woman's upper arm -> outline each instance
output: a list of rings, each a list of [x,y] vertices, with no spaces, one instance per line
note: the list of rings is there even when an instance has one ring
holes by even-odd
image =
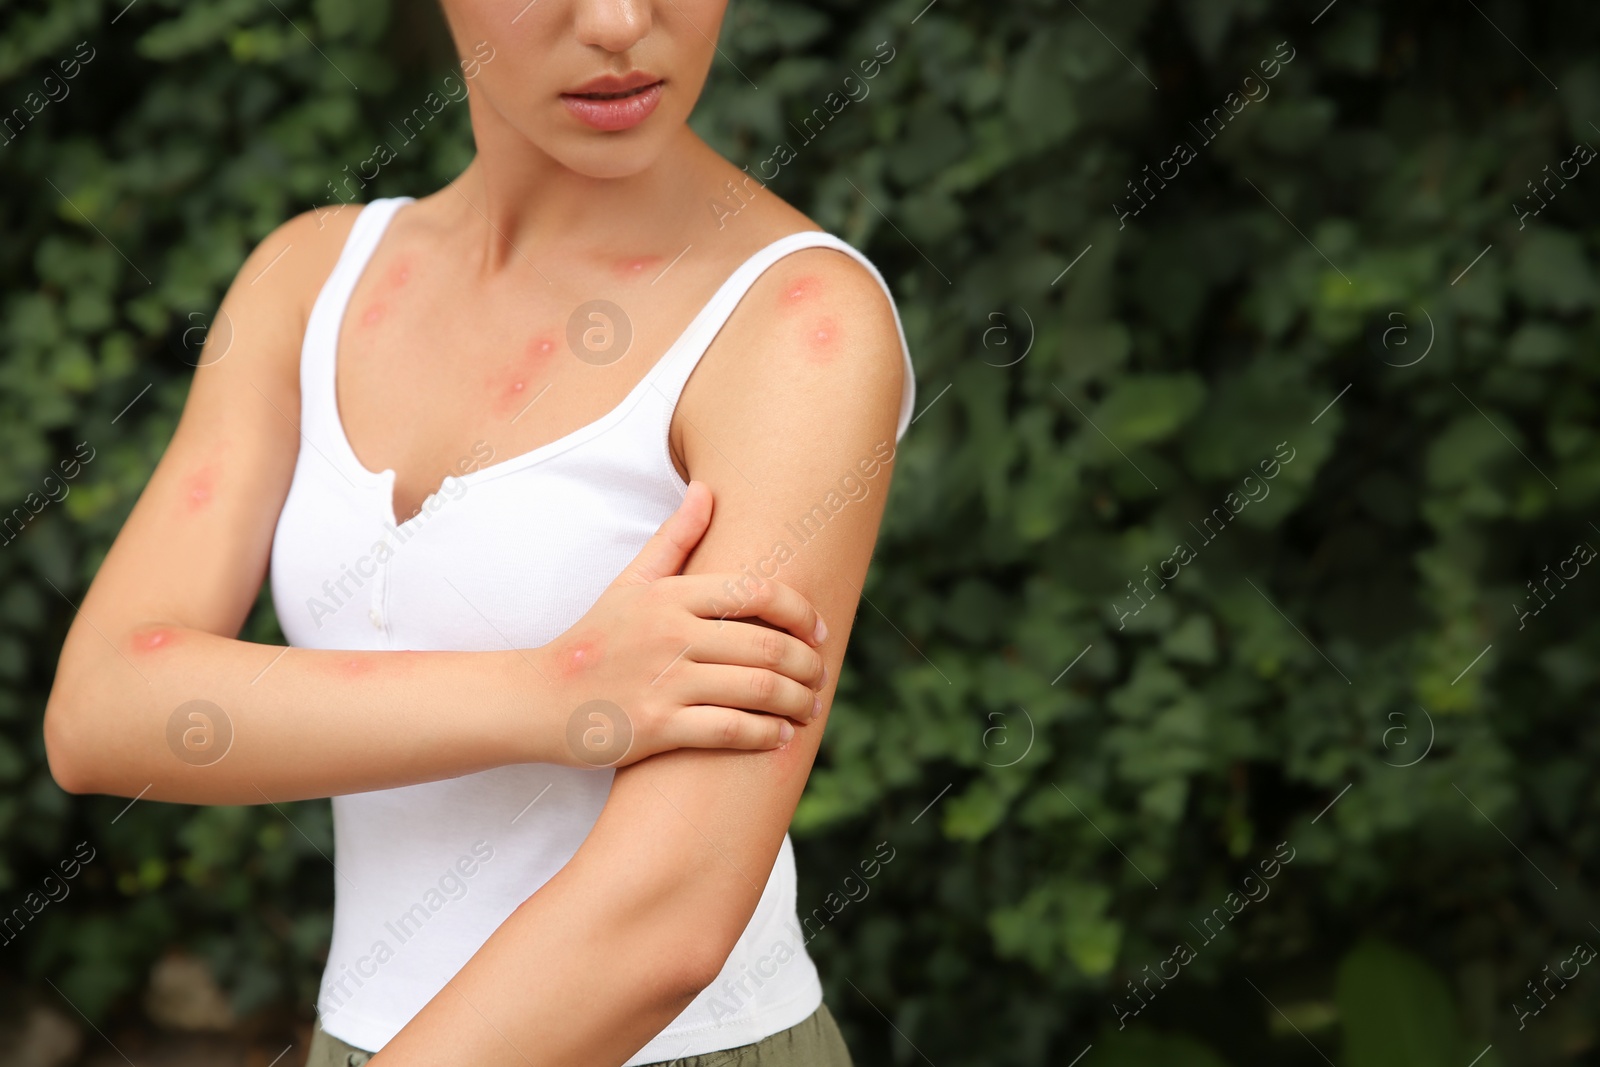
[[[111,641],[140,623],[158,621],[235,637],[257,597],[268,561],[275,523],[290,484],[299,445],[299,355],[307,316],[316,292],[331,269],[351,219],[330,219],[321,230],[312,214],[290,220],[265,238],[243,264],[212,322],[177,429],[97,574],[73,630],[78,632],[86,619]]]
[[[707,354],[685,393],[684,457],[690,474],[713,488],[714,507],[710,528],[691,556],[683,573],[761,572],[797,589],[815,606],[829,630],[821,651],[830,673],[822,717],[799,731],[786,749],[752,753],[680,749],[653,757],[618,771],[610,799],[585,849],[598,862],[654,862],[692,874],[703,894],[706,875],[734,895],[737,905],[697,912],[704,920],[719,912],[725,926],[709,937],[718,968],[756,906],[816,755],[889,490],[904,367],[894,311],[876,280],[857,262],[833,250],[808,250],[785,257],[756,283],[725,330],[716,362]],[[706,940],[703,920],[694,934]]]

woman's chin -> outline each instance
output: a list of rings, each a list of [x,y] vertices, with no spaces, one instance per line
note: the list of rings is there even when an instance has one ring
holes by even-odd
[[[576,173],[595,179],[613,179],[630,177],[646,170],[659,158],[663,147],[659,138],[636,138],[625,142],[612,135],[591,134],[572,138],[564,138],[559,150],[550,152],[563,166]]]

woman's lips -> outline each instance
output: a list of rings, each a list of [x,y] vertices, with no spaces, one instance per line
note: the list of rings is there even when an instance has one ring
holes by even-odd
[[[664,83],[657,81],[641,88],[614,93],[561,94],[561,100],[577,119],[594,128],[605,131],[619,131],[638,125],[653,112],[660,99]]]

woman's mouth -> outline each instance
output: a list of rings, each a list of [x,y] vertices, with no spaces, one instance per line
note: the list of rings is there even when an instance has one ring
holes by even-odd
[[[653,79],[649,83],[626,86],[596,84],[620,79],[597,79],[584,87],[587,91],[560,94],[562,102],[577,119],[593,128],[604,131],[620,131],[636,126],[651,114],[659,102],[665,84],[661,79]]]

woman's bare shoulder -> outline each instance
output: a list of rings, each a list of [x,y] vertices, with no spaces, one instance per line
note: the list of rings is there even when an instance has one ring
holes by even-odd
[[[794,250],[775,261],[752,285],[730,324],[736,330],[744,325],[761,334],[794,321],[813,322],[820,317],[853,325],[857,336],[869,329],[881,337],[898,337],[892,300],[874,272],[858,257],[828,244]],[[802,232],[831,233],[810,217],[769,190],[764,190],[765,203],[753,203],[752,229],[760,233],[754,243],[757,248]],[[814,334],[805,340],[814,348],[820,339]]]
[[[291,313],[303,323],[316,297],[335,266],[362,205],[349,204],[310,210],[287,220],[265,236],[245,260],[235,278],[230,294],[278,315]]]
[[[900,401],[905,364],[895,304],[878,277],[860,260],[835,246],[802,247],[779,258],[752,283],[718,335],[685,393],[683,404],[689,418],[708,433],[733,411],[750,415],[771,403],[803,409],[823,425],[854,416],[870,421],[882,415],[892,427]],[[820,229],[811,225],[777,233],[779,238],[803,229]],[[768,409],[762,417],[769,420],[779,416]],[[753,396],[763,396],[763,404],[751,404]]]
[[[224,297],[207,345],[226,340],[228,349],[201,359],[197,382],[219,376],[227,378],[239,360],[221,358],[230,353],[248,356],[248,363],[265,372],[263,385],[278,392],[274,399],[289,400],[298,389],[298,359],[305,328],[317,296],[335,266],[361,207],[353,204],[314,209],[288,219],[268,233],[245,258]]]
[[[831,246],[801,247],[780,257],[754,281],[722,331],[729,346],[778,358],[777,349],[837,378],[857,376],[857,384],[897,389],[900,370],[899,333],[893,301],[872,269],[854,255]],[[722,219],[724,232],[746,226],[736,254],[751,253],[799,232],[830,232],[769,187],[753,183],[739,214]]]

